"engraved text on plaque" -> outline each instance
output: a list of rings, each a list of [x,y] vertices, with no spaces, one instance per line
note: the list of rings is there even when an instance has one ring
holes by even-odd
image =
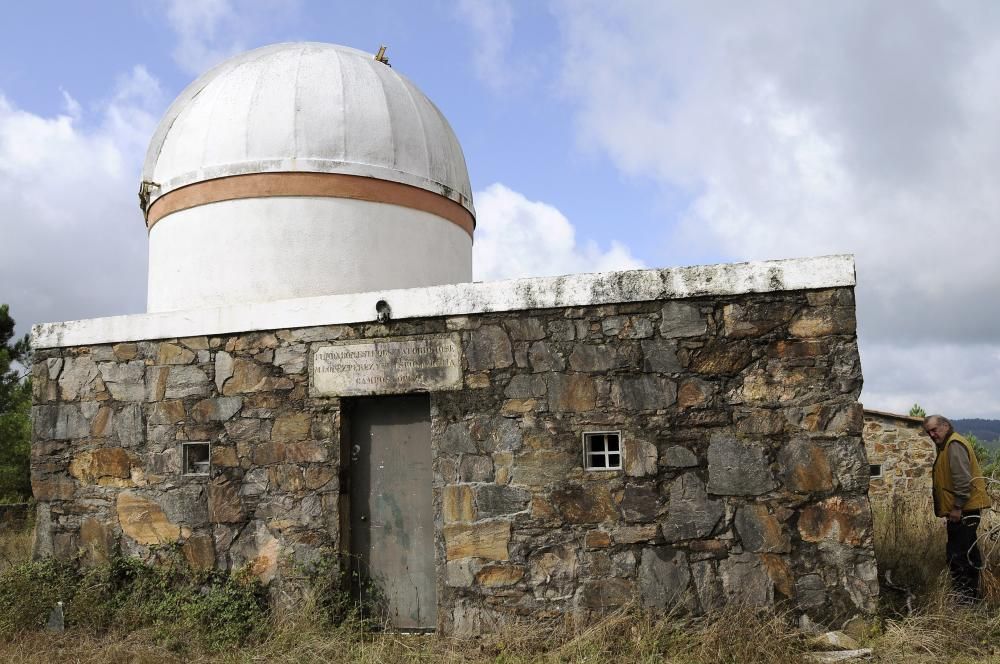
[[[409,392],[460,389],[462,384],[461,347],[458,334],[427,337],[415,337],[404,340],[371,340],[338,342],[318,347],[313,354],[311,372],[312,393],[316,395],[353,396],[376,394],[396,394]]]

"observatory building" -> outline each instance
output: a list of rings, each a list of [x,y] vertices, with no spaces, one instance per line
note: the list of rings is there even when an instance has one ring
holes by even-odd
[[[301,42],[260,48],[222,63],[191,84],[168,109],[151,141],[144,168],[140,196],[149,231],[148,311],[155,312],[471,281],[474,214],[469,178],[460,145],[442,113],[411,82],[371,55],[341,46]]]
[[[151,140],[139,194],[149,236],[148,312],[144,314],[39,325],[34,329],[32,486],[38,505],[35,552],[97,564],[119,554],[155,561],[167,549],[178,549],[193,566],[252,570],[280,602],[301,593],[304,571],[326,559],[344,560],[374,585],[390,620],[398,628],[470,635],[506,619],[593,615],[634,601],[651,608],[704,612],[733,601],[765,606],[780,603],[820,620],[872,610],[877,592],[860,393],[862,379],[855,330],[853,258],[844,256],[471,283],[475,214],[466,164],[456,136],[435,104],[380,57],[336,45],[297,42],[264,47],[226,61],[191,84],[170,107]]]

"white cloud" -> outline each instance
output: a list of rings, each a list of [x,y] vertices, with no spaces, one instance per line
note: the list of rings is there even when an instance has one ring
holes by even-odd
[[[298,0],[245,0],[237,4],[227,0],[165,0],[166,17],[178,40],[173,55],[175,62],[190,74],[199,75],[220,62],[255,45],[254,40],[267,29],[296,15]]]
[[[627,248],[616,242],[604,251],[592,241],[580,246],[576,240],[574,227],[558,209],[543,202],[533,201],[499,183],[495,183],[484,190],[476,193],[477,224],[473,254],[474,275],[476,280],[489,280],[640,268],[644,265],[632,256]]]
[[[185,0],[169,0],[167,4],[167,19],[179,38],[173,53],[174,61],[188,72],[197,75],[230,56],[244,49],[242,42],[238,39],[234,41],[228,40],[222,47],[215,43],[221,22],[235,22],[236,12],[229,0],[202,0],[198,2],[192,2]]]
[[[460,0],[457,5],[458,16],[467,23],[474,37],[474,62],[478,76],[485,82],[496,88],[501,88],[507,85],[510,80],[506,62],[513,32],[514,15],[510,3],[505,0]]]
[[[65,114],[74,120],[79,120],[82,114],[82,108],[78,101],[67,91],[64,89],[60,88],[64,103]]]
[[[472,41],[471,48],[475,74],[479,80],[495,92],[507,94],[515,90],[526,90],[540,75],[539,61],[547,61],[545,46],[535,43],[531,44],[530,54],[520,51],[515,41],[518,34],[515,27],[519,17],[510,0],[459,0],[456,6],[456,16],[468,27]]]
[[[145,302],[146,234],[136,194],[142,156],[156,121],[161,101],[158,83],[144,68],[137,67],[119,80],[113,94],[91,118],[66,91],[66,113],[47,118],[22,109],[0,94],[0,203],[5,251],[0,266],[1,299],[9,304],[22,332],[31,323],[143,311]]]
[[[905,414],[914,403],[919,403],[929,413],[956,413],[955,417],[986,415],[1000,413],[1000,391],[996,390],[1000,382],[1000,346],[985,344],[960,345],[952,344],[923,344],[913,347],[899,347],[883,343],[869,343],[862,350],[862,360],[866,383],[862,400],[867,407]],[[926,362],[913,367],[914,358],[927,358]],[[971,404],[976,404],[976,412],[970,412]],[[872,384],[872,375],[876,375],[880,378]]]
[[[1000,127],[995,120],[1000,93],[993,81],[1000,66],[1000,11],[992,4],[947,5],[928,1],[871,3],[605,3],[575,4],[558,13],[567,40],[562,76],[567,93],[579,104],[578,124],[581,142],[606,152],[619,169],[687,190],[693,199],[672,240],[701,252],[710,247],[734,259],[757,259],[847,252],[857,254],[860,339],[866,363],[864,401],[906,402],[911,385],[922,384],[928,394],[915,400],[949,402],[956,416],[1000,414],[983,392],[963,404],[950,399],[948,382],[974,383],[975,374],[942,375],[926,364],[937,356],[967,358],[951,365],[969,373],[979,360],[994,375],[1000,314],[996,293],[1000,284],[1000,193],[994,179],[1000,168]],[[890,357],[902,366],[894,372],[876,357]]]

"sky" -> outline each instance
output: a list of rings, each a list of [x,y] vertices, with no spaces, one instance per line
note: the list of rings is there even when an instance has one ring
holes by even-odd
[[[1000,81],[1000,4],[988,1],[696,2],[441,0],[414,2],[271,0],[157,0],[79,3],[40,0],[7,5],[0,29],[0,301],[9,303],[21,333],[34,324],[145,311],[146,236],[137,196],[140,168],[152,131],[171,100],[201,72],[230,55],[268,43],[307,40],[339,43],[372,52],[385,43],[393,67],[416,83],[448,117],[466,153],[477,212],[474,277],[487,279],[852,253],[856,256],[859,339],[865,383],[861,399],[867,408],[906,413],[914,402],[947,416],[1000,418]]]

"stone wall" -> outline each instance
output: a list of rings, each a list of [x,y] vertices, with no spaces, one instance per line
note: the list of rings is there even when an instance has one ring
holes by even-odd
[[[871,476],[869,494],[873,501],[885,501],[893,496],[929,508],[931,504],[931,472],[936,453],[935,446],[923,430],[921,418],[869,410],[865,410],[863,436],[869,463],[880,466],[881,476]]]
[[[324,341],[460,333],[464,389],[431,394],[440,628],[447,633],[470,634],[507,615],[543,617],[605,610],[634,600],[650,607],[705,611],[731,600],[766,605],[785,601],[817,619],[872,609],[877,591],[861,408],[857,402],[862,380],[856,341],[853,289],[839,288],[433,318],[39,350],[33,369],[35,396],[32,483],[39,504],[37,553],[101,562],[117,551],[150,559],[164,545],[176,545],[193,564],[227,568],[246,565],[275,588],[292,587],[303,565],[340,549],[340,400],[309,396],[310,353]],[[621,429],[625,456],[623,471],[584,471],[580,434],[593,429]],[[211,441],[211,477],[180,475],[180,446],[185,441]]]

